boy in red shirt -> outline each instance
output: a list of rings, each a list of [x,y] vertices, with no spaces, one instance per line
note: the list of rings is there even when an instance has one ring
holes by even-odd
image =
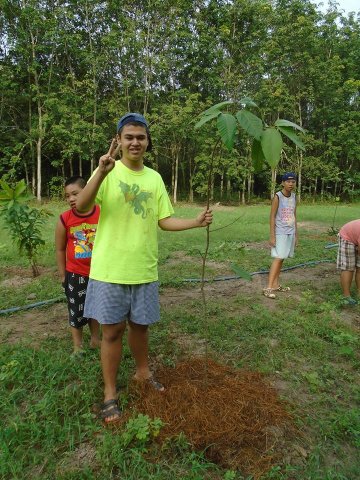
[[[65,181],[65,198],[71,208],[61,214],[56,227],[55,234],[56,256],[58,269],[68,302],[69,320],[73,342],[73,356],[84,354],[82,346],[83,334],[82,330],[84,325],[89,324],[91,335],[90,346],[95,348],[100,346],[99,331],[99,324],[96,320],[83,317],[83,312],[88,281],[93,246],[100,210],[99,205],[94,205],[89,212],[79,213],[76,209],[76,197],[87,183],[82,177],[74,176]]]
[[[360,220],[355,220],[345,224],[340,230],[338,237],[339,243],[337,259],[337,268],[341,271],[340,278],[341,285],[344,297],[344,303],[348,305],[355,305],[359,302],[351,296],[350,290],[355,271],[355,279],[358,295],[360,295],[360,257],[359,253],[360,237]]]

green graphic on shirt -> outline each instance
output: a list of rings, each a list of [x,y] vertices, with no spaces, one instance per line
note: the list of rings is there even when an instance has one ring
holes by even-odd
[[[153,197],[152,192],[140,191],[140,187],[136,184],[129,185],[121,181],[120,180],[119,185],[123,193],[125,198],[125,202],[130,204],[134,209],[134,213],[137,215],[141,214],[142,218],[146,218],[148,213],[152,209],[146,208],[146,204],[148,200]]]

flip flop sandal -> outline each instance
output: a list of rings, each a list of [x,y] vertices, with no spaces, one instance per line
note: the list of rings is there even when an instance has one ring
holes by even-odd
[[[118,403],[116,399],[110,399],[102,404],[99,414],[100,417],[106,425],[109,425],[118,423],[121,419],[121,412],[118,406]],[[115,417],[114,419],[110,420],[105,420],[110,418],[111,417]]]
[[[79,349],[79,350],[72,352],[72,354],[70,356],[71,360],[76,360],[81,358],[85,356],[86,356],[86,351],[82,349]]]
[[[349,305],[353,306],[358,304],[357,300],[351,297],[344,297],[343,300],[343,305]]]
[[[151,387],[160,392],[161,392],[165,391],[165,387],[159,382],[157,381],[152,377],[151,377],[145,381],[151,386]]]
[[[146,385],[161,393],[165,391],[165,387],[160,382],[156,381],[153,377],[149,377],[148,379],[140,380],[134,377],[135,381],[144,385]]]
[[[290,287],[286,286],[286,287],[279,285],[277,289],[275,290],[282,292],[290,291]]]
[[[263,290],[263,295],[268,298],[273,299],[277,298],[276,297],[276,295],[274,294],[272,289],[270,288],[266,288],[264,289]]]

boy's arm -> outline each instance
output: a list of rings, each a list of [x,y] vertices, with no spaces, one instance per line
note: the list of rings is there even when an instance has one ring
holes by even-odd
[[[200,227],[206,227],[212,223],[213,216],[211,210],[203,210],[196,218],[192,219],[184,219],[172,217],[167,217],[160,220],[158,222],[159,227],[163,230],[170,231],[180,231]]]
[[[299,245],[298,244],[298,236],[297,219],[297,215],[296,204],[295,206],[294,212],[295,224],[295,246]]]
[[[103,181],[111,170],[115,167],[115,159],[120,149],[120,145],[117,145],[116,139],[113,139],[108,152],[104,155],[100,157],[98,168],[93,176],[84,188],[78,195],[76,201],[76,209],[81,213],[91,210],[95,203],[95,200],[99,189]]]
[[[275,195],[272,202],[270,214],[270,246],[275,247],[276,243],[275,226],[275,219],[277,212],[279,204],[279,199],[277,195],[275,193]]]
[[[55,231],[55,240],[56,254],[56,258],[58,269],[59,274],[62,282],[64,282],[65,278],[66,264],[66,245],[67,241],[66,230],[60,219],[59,218]]]

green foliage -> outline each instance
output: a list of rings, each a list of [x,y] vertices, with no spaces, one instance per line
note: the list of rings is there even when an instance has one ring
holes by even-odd
[[[29,197],[26,193],[26,183],[22,180],[16,184],[15,188],[11,188],[5,181],[1,181],[0,199],[2,206],[0,214],[3,218],[5,223],[5,227],[9,232],[11,237],[17,246],[20,254],[24,254],[30,262],[34,277],[39,274],[36,258],[36,254],[39,247],[45,243],[42,237],[42,233],[41,228],[50,212],[43,209],[38,209],[30,207],[22,202],[28,201]]]
[[[275,122],[274,127],[264,127],[262,119],[258,117],[254,114],[244,109],[239,110],[234,116],[228,113],[222,113],[220,109],[223,105],[229,106],[232,102],[224,102],[214,106],[202,113],[199,121],[194,127],[198,129],[215,118],[217,118],[217,128],[223,143],[229,151],[233,150],[236,133],[236,120],[241,128],[252,138],[253,144],[251,153],[255,172],[259,172],[262,168],[262,163],[264,158],[273,171],[276,168],[280,160],[281,154],[283,147],[282,133],[288,138],[297,146],[303,150],[305,146],[294,132],[294,129],[304,132],[303,128],[292,122],[285,120],[279,119]],[[244,104],[250,106],[257,105],[248,98]]]
[[[125,426],[124,430],[121,434],[121,440],[124,448],[131,446],[139,449],[145,451],[146,444],[159,435],[161,429],[164,424],[159,418],[151,419],[148,415],[138,414],[137,417],[129,419]]]
[[[0,207],[10,209],[16,205],[27,201],[34,197],[30,196],[32,195],[27,194],[27,188],[26,184],[24,180],[20,180],[13,188],[4,180],[0,180],[0,184],[1,188],[0,193]]]
[[[237,265],[232,264],[231,266],[232,270],[236,273],[236,275],[245,280],[252,281],[252,276],[246,271],[241,268]]]
[[[282,138],[278,130],[274,128],[268,128],[264,130],[264,131],[261,137],[261,147],[263,151],[266,160],[272,169],[275,169],[280,160],[280,157],[283,146]]]
[[[241,110],[236,113],[236,117],[241,127],[252,137],[256,140],[260,142],[263,131],[263,124],[261,119],[252,113],[246,110]]]
[[[268,157],[273,165],[277,159],[259,147],[263,128],[274,127],[283,135],[284,146],[279,168],[295,170],[302,175],[298,193],[308,197],[325,199],[341,195],[351,202],[360,196],[360,178],[356,177],[360,160],[359,101],[359,19],[357,15],[346,16],[334,1],[327,13],[309,1],[273,2],[236,0],[213,2],[202,0],[194,2],[146,2],[124,3],[121,9],[112,2],[83,1],[62,3],[31,1],[24,3],[8,0],[1,3],[2,50],[0,74],[1,104],[0,175],[9,180],[24,178],[36,188],[42,176],[42,195],[57,194],[51,179],[81,173],[88,178],[115,131],[116,120],[127,110],[143,112],[149,120],[154,141],[154,149],[147,159],[163,176],[168,190],[174,189],[176,169],[180,168],[177,183],[178,197],[193,199],[195,188],[202,192],[206,187],[206,180],[199,175],[195,186],[192,181],[198,170],[195,159],[208,156],[207,140],[214,147],[214,127],[190,132],[200,112],[205,111],[197,126],[218,118],[222,112],[228,115],[236,104],[240,113],[234,115],[245,135],[234,137],[221,126],[223,139],[245,161],[238,166],[244,170],[235,178],[233,164],[220,156],[213,180],[215,192],[223,189],[227,198],[249,191],[247,202],[254,191],[263,197],[269,195]],[[253,139],[253,165],[248,163],[251,139]],[[349,172],[350,182],[338,172]],[[306,129],[306,155],[301,152],[305,142]],[[174,165],[174,158],[179,159],[179,167]]]

